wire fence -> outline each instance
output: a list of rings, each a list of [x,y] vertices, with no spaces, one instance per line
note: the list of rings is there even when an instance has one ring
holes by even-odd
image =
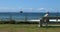
[[[23,15],[25,16],[19,15],[15,16],[17,15],[13,16],[13,15],[6,16],[8,15],[2,16],[0,16],[0,23],[3,22],[9,22],[7,23],[12,22],[12,23],[15,22],[13,23],[18,22],[37,22],[37,24],[40,20],[40,16],[42,15],[35,16],[37,15],[30,16],[32,15],[29,16],[28,14]]]

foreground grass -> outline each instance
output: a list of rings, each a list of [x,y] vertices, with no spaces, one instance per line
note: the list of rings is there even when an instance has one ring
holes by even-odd
[[[52,28],[54,27],[46,28],[41,28],[37,27],[37,24],[0,24],[0,32],[60,32],[60,27],[58,27]]]

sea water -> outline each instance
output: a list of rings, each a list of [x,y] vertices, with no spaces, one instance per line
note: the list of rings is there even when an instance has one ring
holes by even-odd
[[[22,20],[26,20],[24,19],[31,20],[40,20],[40,18],[41,18],[47,13],[26,13],[28,12],[22,13],[12,12],[6,13],[2,13],[1,11],[0,16],[0,20],[3,19],[1,20],[6,20],[10,19],[11,16],[12,20],[20,20],[18,21]],[[60,13],[49,13],[49,16],[60,16]]]

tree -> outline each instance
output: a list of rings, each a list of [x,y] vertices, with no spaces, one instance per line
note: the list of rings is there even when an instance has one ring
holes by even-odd
[[[23,13],[23,11],[20,11],[20,13]]]

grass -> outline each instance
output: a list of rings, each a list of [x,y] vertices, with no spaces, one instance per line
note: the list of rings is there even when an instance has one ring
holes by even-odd
[[[60,27],[53,27],[55,28],[51,27],[45,28],[47,27],[43,28],[44,27],[40,28],[42,27],[39,28],[37,25],[38,24],[0,24],[0,32],[60,32]]]

